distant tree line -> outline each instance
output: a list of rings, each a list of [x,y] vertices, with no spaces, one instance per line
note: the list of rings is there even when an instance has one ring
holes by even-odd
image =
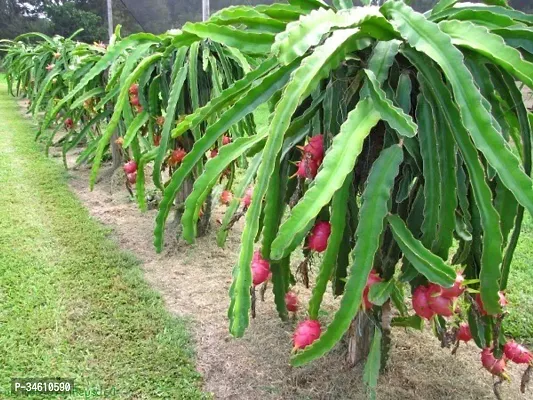
[[[56,34],[64,36],[69,36],[81,27],[84,31],[76,37],[82,41],[89,42],[107,41],[107,21],[106,0],[0,0],[0,39],[12,39],[23,33],[31,31],[37,31],[52,35]],[[113,0],[113,14],[115,24],[119,23],[123,25],[126,34],[142,29],[124,6],[121,1]]]
[[[79,40],[90,42],[107,40],[107,23],[106,0],[0,0],[0,38],[13,38],[25,32],[32,31],[38,31],[52,35],[57,34],[67,37],[81,27],[85,30],[78,36]],[[178,28],[188,21],[201,21],[201,0],[113,0],[113,12],[114,24],[122,24],[124,35],[141,30],[156,33],[160,33],[172,28]],[[223,8],[234,5],[246,5],[271,4],[276,0],[211,0],[211,9],[213,13]],[[525,12],[533,12],[533,0],[509,0],[512,6]],[[411,0],[412,6],[421,11],[426,11],[435,5],[439,0]],[[475,0],[471,2],[480,2]]]

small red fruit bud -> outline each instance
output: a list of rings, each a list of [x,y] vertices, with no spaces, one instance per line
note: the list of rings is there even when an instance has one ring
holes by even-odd
[[[299,307],[299,303],[297,295],[294,292],[290,291],[286,293],[285,298],[285,302],[287,310],[291,312],[297,312],[297,311]]]

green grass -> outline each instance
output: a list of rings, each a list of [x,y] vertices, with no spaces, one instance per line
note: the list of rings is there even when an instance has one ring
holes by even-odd
[[[53,377],[74,378],[79,389],[98,388],[108,390],[107,395],[93,398],[142,399],[198,399],[208,397],[201,389],[201,377],[195,370],[193,347],[187,321],[174,318],[165,311],[162,299],[145,283],[139,264],[132,256],[120,251],[108,237],[109,233],[90,217],[78,200],[68,189],[66,172],[50,159],[45,158],[39,145],[33,141],[34,126],[20,115],[15,100],[8,97],[5,82],[0,84],[0,399],[10,398],[9,388],[11,377]]]
[[[533,218],[526,212],[521,236],[514,257],[508,286],[507,295],[510,304],[508,308],[510,314],[504,321],[506,332],[513,337],[533,343]]]

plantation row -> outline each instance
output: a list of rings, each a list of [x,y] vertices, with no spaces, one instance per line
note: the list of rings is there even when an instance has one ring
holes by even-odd
[[[355,358],[366,359],[365,380],[374,394],[379,373],[385,366],[390,348],[392,326],[422,329],[427,319],[443,346],[449,347],[473,340],[481,350],[481,365],[501,380],[507,379],[506,362],[526,364],[523,391],[532,370],[532,354],[524,347],[507,339],[502,327],[508,278],[525,211],[533,213],[533,187],[531,179],[531,115],[525,107],[516,80],[533,89],[533,16],[511,9],[504,0],[462,5],[453,0],[441,0],[432,11],[420,15],[402,1],[388,1],[382,6],[354,7],[350,0],[336,0],[331,7],[319,0],[289,0],[289,4],[231,7],[214,14],[207,22],[185,24],[182,29],[157,36],[141,32],[121,39],[119,28],[109,46],[82,44],[69,39],[29,34],[7,43],[5,63],[11,94],[28,96],[31,113],[45,112],[37,137],[50,129],[45,148],[61,145],[64,155],[78,146],[83,148],[76,162],[92,164],[90,187],[96,183],[102,162],[111,156],[116,167],[122,163],[129,190],[133,190],[141,212],[147,208],[147,165],[152,171],[151,181],[161,195],[154,236],[155,250],[162,251],[165,226],[172,209],[180,218],[182,238],[191,243],[206,229],[213,201],[228,205],[217,239],[223,247],[229,230],[238,218],[244,219],[240,253],[234,267],[229,311],[230,333],[240,338],[248,327],[257,285],[272,280],[276,309],[282,320],[303,305],[291,289],[297,278],[314,285],[305,320],[295,329],[293,365],[302,365],[323,356],[342,339],[354,319],[371,334],[356,338],[361,345]],[[318,321],[322,300],[330,282],[334,295],[343,297],[333,320],[325,327]],[[271,113],[267,130],[256,126],[253,114],[264,103]],[[303,244],[304,258],[296,273],[291,270],[291,257]],[[320,259],[316,280],[308,282],[310,263]],[[211,194],[218,181],[226,188],[214,201]],[[236,171],[244,170],[243,177],[235,184]]]

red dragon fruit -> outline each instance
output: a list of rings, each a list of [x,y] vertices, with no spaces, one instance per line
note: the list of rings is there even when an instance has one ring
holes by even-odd
[[[138,95],[139,87],[139,85],[137,84],[132,84],[129,89],[129,94],[134,96]]]
[[[308,237],[308,248],[317,252],[323,252],[327,248],[327,244],[329,237],[331,233],[331,226],[329,222],[325,221],[320,221],[316,223]]]
[[[469,325],[465,323],[461,323],[457,334],[457,340],[460,341],[468,342],[473,339]]]
[[[297,295],[294,292],[290,291],[286,293],[285,298],[285,302],[287,310],[291,312],[297,312],[297,311],[299,307],[299,303]]]
[[[324,157],[324,152],[323,135],[317,135],[310,138],[308,144],[305,146],[303,148],[304,153],[309,154],[314,161],[319,165],[321,164]]]
[[[127,174],[131,174],[136,172],[137,170],[137,165],[135,161],[133,160],[131,160],[124,164],[123,168],[125,173]]]
[[[247,208],[250,206],[252,199],[253,189],[252,187],[248,187],[246,191],[244,196],[241,201],[244,207]]]
[[[466,288],[463,286],[464,276],[460,273],[458,273],[454,284],[451,288],[447,288],[441,287],[441,296],[446,297],[444,298],[454,299],[462,295]]]
[[[481,315],[488,315],[488,314],[485,309],[481,298],[481,294],[477,292],[475,299],[476,302],[479,308]],[[507,305],[508,303],[504,293],[501,291],[498,292],[499,298],[499,305],[503,307]]]
[[[515,363],[520,364],[532,364],[533,360],[533,355],[528,349],[514,341],[508,341],[504,346],[504,353],[507,358]]]
[[[127,175],[127,179],[130,184],[135,184],[136,182],[137,176],[137,172],[132,172],[134,173],[128,173]]]
[[[304,156],[302,160],[296,163],[298,169],[296,175],[300,177],[310,179],[314,179],[318,173],[319,165],[316,161],[309,157]]]
[[[183,160],[187,153],[184,149],[180,148],[174,150],[173,151],[170,157],[169,164],[173,166],[180,164]]]
[[[131,105],[136,107],[140,105],[140,101],[138,96],[135,95],[130,97],[130,103]]]
[[[300,323],[297,327],[293,335],[293,341],[295,349],[303,349],[311,344],[320,337],[321,332],[321,328],[320,323],[316,320],[307,320]]]
[[[260,251],[256,251],[254,254],[251,265],[253,285],[256,286],[264,282],[269,279],[270,273],[270,266],[269,262],[262,258]]]
[[[372,270],[369,275],[366,285],[363,292],[363,307],[366,311],[367,310],[371,309],[373,305],[369,300],[368,298],[370,287],[377,283],[382,282],[382,278],[379,276],[375,270]]]
[[[73,128],[74,124],[73,120],[71,118],[67,118],[64,123],[65,127],[65,128],[69,130]]]
[[[222,139],[222,143],[223,145],[227,145],[227,144],[231,143],[231,138],[229,136],[225,135],[224,135]]]
[[[434,312],[429,305],[429,301],[428,288],[424,286],[419,286],[414,290],[412,297],[412,302],[413,308],[418,316],[425,318],[429,320],[434,316]]]
[[[215,158],[218,154],[218,150],[219,149],[215,148],[211,150],[210,154],[210,158]]]
[[[54,64],[49,64],[46,66],[46,70],[49,72],[53,70],[55,66]]]
[[[442,294],[442,288],[438,285],[434,284],[430,284],[427,291],[428,299],[428,304],[432,311],[437,314],[446,317],[451,317],[453,314],[453,303],[455,299],[451,298],[444,297]]]
[[[488,348],[482,349],[481,358],[483,367],[493,374],[497,376],[501,376],[505,374],[506,363],[504,358],[500,359],[496,359],[494,355],[492,350]]]

